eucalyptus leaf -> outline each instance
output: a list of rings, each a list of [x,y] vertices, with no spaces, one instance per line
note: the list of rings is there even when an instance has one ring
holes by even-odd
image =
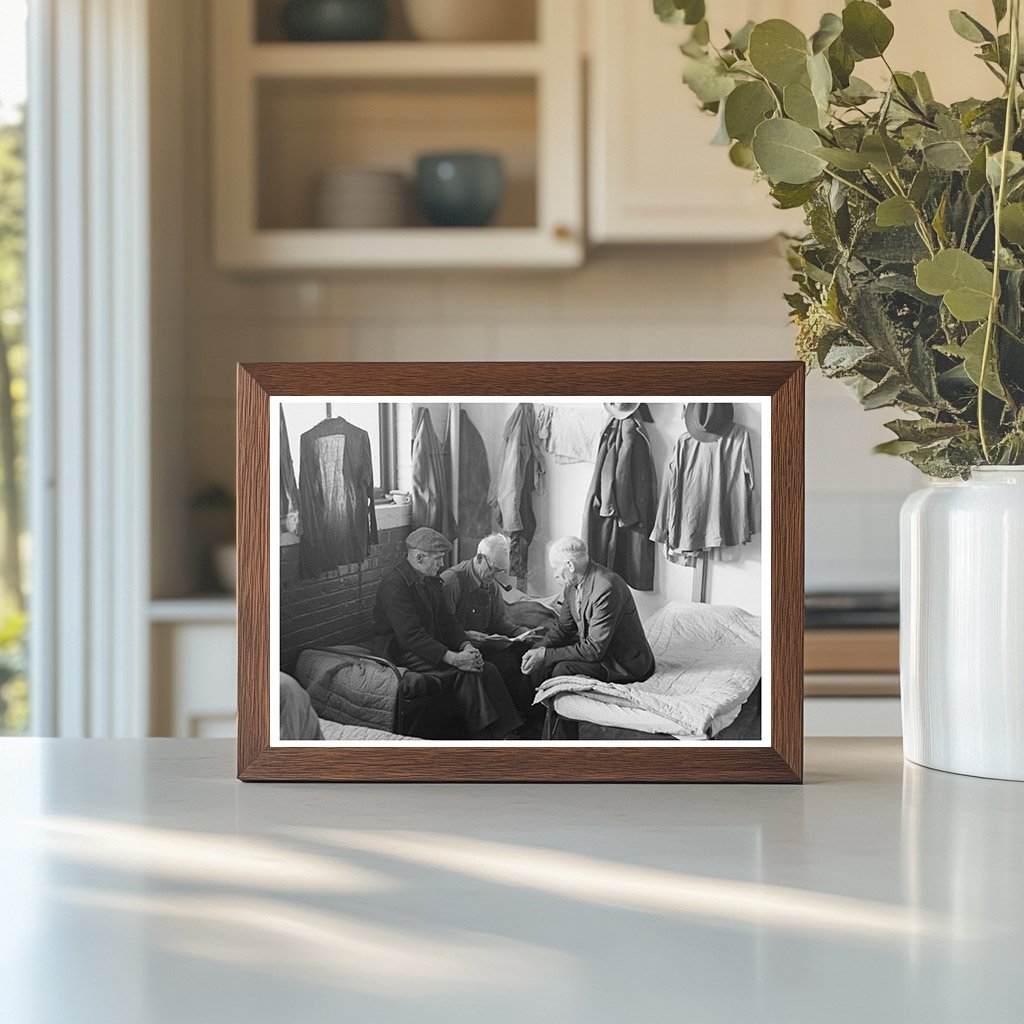
[[[690,59],[684,71],[683,81],[704,104],[720,101],[729,95],[736,86],[736,82],[721,66],[716,60],[706,59]]]
[[[749,146],[755,129],[763,120],[775,111],[775,99],[769,88],[761,82],[743,82],[725,99],[725,125],[730,137]]]
[[[843,30],[843,23],[841,18],[831,12],[821,15],[819,29],[811,36],[811,48],[814,55],[820,54],[828,48],[841,34]]]
[[[959,321],[970,322],[987,318],[991,299],[992,272],[979,259],[960,249],[946,249],[930,259],[921,261],[916,267],[916,281],[922,291],[932,295],[941,295],[948,309]]]
[[[751,33],[747,57],[755,68],[771,83],[783,87],[796,83],[805,73],[809,51],[807,38],[795,26],[781,19],[770,19],[755,26]]]
[[[786,118],[776,118],[759,123],[753,135],[752,148],[758,165],[771,183],[804,184],[820,176],[827,164],[814,152],[819,148],[820,140],[815,132]]]
[[[843,9],[843,38],[858,57],[865,59],[880,57],[885,51],[893,37],[894,29],[893,24],[879,8],[865,0],[854,0]]]
[[[1000,228],[1002,237],[1013,244],[1024,246],[1024,203],[1014,203],[1006,206],[1002,211]]]
[[[899,143],[895,140],[883,135],[873,133],[865,136],[862,142],[860,152],[869,162],[871,166],[883,173],[892,173],[901,161],[904,155],[903,150]]]
[[[858,152],[840,148],[828,147],[819,147],[813,151],[818,156],[825,160],[831,165],[846,171],[854,171],[863,170],[871,166],[870,160]]]
[[[902,456],[919,448],[921,444],[917,441],[903,440],[892,440],[874,445],[873,453]]]
[[[855,66],[855,57],[851,49],[840,35],[829,47],[827,51],[828,60],[836,86],[840,89],[844,89],[850,84],[851,76]]]
[[[944,140],[940,140],[926,144],[922,148],[922,153],[925,160],[935,168],[948,171],[958,171],[968,170],[971,166],[971,157],[960,143]]]
[[[802,206],[813,196],[817,189],[817,181],[796,185],[783,182],[774,184],[771,190],[771,194],[779,209],[792,209]]]
[[[993,0],[993,7],[997,25],[1006,17],[1007,11],[1007,0]]]
[[[974,385],[980,387],[986,329],[985,325],[981,325],[967,338],[961,346],[942,346],[938,349],[949,356],[963,361],[963,369]],[[999,380],[995,364],[995,342],[990,342],[989,359],[985,369],[985,391],[1000,399],[1005,400],[1005,392]]]
[[[787,117],[807,128],[816,129],[824,127],[824,121],[821,110],[811,90],[809,82],[802,81],[786,86],[783,90],[783,106]]]
[[[729,41],[724,48],[735,52],[744,53],[749,49],[750,35],[756,23],[752,21],[748,21],[742,28],[731,34]]]
[[[654,12],[662,22],[670,24],[682,24],[695,25],[705,17],[705,0],[653,0]]]
[[[899,196],[895,196],[887,199],[878,205],[875,215],[875,222],[877,226],[883,228],[905,226],[911,226],[917,222],[917,214],[913,205],[909,200]]]
[[[996,36],[975,19],[963,11],[955,10],[949,10],[949,19],[953,28],[960,37],[977,44],[995,40]]]
[[[818,54],[810,58],[807,63],[807,74],[812,94],[823,115],[822,125],[827,124],[827,118],[830,96],[833,86],[833,76],[826,55]]]
[[[749,145],[741,141],[735,141],[731,147],[729,153],[729,157],[732,164],[738,167],[748,170],[757,170],[757,163],[752,150]]]

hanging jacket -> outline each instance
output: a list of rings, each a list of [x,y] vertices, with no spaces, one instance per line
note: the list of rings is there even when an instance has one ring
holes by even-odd
[[[461,538],[477,540],[491,533],[491,508],[488,501],[488,494],[491,480],[486,451],[482,437],[464,409],[460,413],[458,511],[458,524]]]
[[[299,505],[300,509],[300,572],[303,577],[313,577],[347,564],[360,563],[369,556],[371,544],[378,543],[370,440],[367,432],[339,417],[331,417],[302,434],[300,441]]]
[[[498,528],[510,538],[510,573],[517,578],[525,578],[528,568],[528,550],[537,527],[532,504],[534,492],[542,495],[544,467],[542,450],[536,433],[534,411],[531,403],[519,403],[504,427],[500,467],[492,486],[490,501],[495,508]]]
[[[723,436],[715,440],[698,440],[687,431],[678,440],[663,484],[656,522],[650,539],[666,543],[670,556],[682,552],[707,550],[746,544],[759,529],[759,514],[749,433],[743,426],[734,423]]]
[[[656,479],[650,442],[642,424],[633,416],[623,420],[613,419],[602,432],[594,472],[586,498],[582,533],[592,557],[619,575],[635,590],[650,591],[654,588],[655,543],[649,538],[656,521],[657,505]]]
[[[412,527],[430,527],[452,541],[457,537],[457,530],[453,510],[450,451],[447,441],[447,429],[444,444],[439,440],[434,430],[428,408],[420,406],[414,411],[412,454]]]
[[[283,407],[280,411],[279,450],[280,474],[279,501],[280,529],[282,533],[296,533],[298,526],[299,496]]]

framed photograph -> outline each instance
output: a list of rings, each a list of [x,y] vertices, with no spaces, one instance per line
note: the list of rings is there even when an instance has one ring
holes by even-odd
[[[799,362],[605,363],[335,363],[247,364],[238,366],[238,773],[241,780],[375,781],[800,782],[802,777],[804,367]]]

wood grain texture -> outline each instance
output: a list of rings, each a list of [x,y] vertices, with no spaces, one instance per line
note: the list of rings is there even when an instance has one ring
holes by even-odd
[[[799,362],[506,363],[359,363],[245,364],[238,367],[238,530],[239,546],[238,777],[244,781],[689,782],[801,782],[803,745],[803,434],[804,368]],[[771,396],[772,532],[771,747],[725,747],[713,743],[674,747],[522,747],[518,746],[458,747],[403,745],[369,748],[271,747],[269,741],[269,520],[269,396],[366,395],[389,397],[453,394],[511,396],[526,399],[541,395],[592,396]]]

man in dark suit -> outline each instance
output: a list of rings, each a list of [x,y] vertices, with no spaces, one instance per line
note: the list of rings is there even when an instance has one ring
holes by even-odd
[[[577,537],[565,537],[551,544],[549,559],[557,580],[564,585],[563,603],[559,617],[538,646],[526,652],[522,662],[522,673],[531,674],[538,683],[553,676],[583,675],[608,682],[627,683],[645,680],[654,673],[655,661],[629,587],[616,573],[590,559],[586,544]]]
[[[373,653],[437,682],[437,699],[449,699],[457,721],[469,739],[504,739],[523,723],[496,666],[486,663],[453,614],[438,577],[452,544],[436,530],[422,527],[412,531],[406,540],[407,558],[383,580],[378,591],[374,611],[376,634],[372,646]]]

